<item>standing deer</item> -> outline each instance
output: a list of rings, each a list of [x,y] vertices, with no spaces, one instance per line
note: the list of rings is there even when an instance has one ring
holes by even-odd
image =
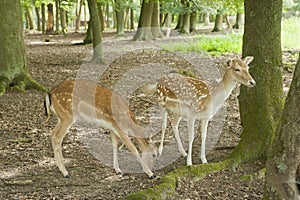
[[[208,125],[209,121],[215,114],[229,96],[236,85],[238,83],[251,87],[255,86],[256,83],[249,73],[248,68],[249,63],[254,59],[249,56],[244,59],[234,59],[227,62],[228,67],[221,82],[216,87],[210,91],[207,84],[203,81],[173,73],[159,79],[155,85],[149,85],[144,87],[143,90],[147,93],[157,93],[159,104],[163,109],[162,120],[162,136],[159,148],[159,154],[162,154],[164,137],[166,131],[168,111],[173,112],[173,120],[171,123],[180,152],[183,156],[187,156],[187,165],[192,165],[192,146],[194,138],[194,126],[196,119],[202,120],[201,127],[202,136],[201,151],[201,159],[202,163],[207,163],[205,151],[205,145]],[[182,117],[187,119],[189,139],[188,155],[184,149],[178,131],[178,127]]]
[[[45,103],[46,113],[48,117],[47,122],[50,117],[50,109],[57,115],[58,121],[51,133],[51,140],[54,153],[55,162],[59,169],[65,177],[69,177],[69,174],[65,167],[62,154],[62,143],[63,139],[71,125],[77,120],[91,123],[98,125],[111,131],[111,137],[113,149],[113,165],[116,172],[120,175],[121,171],[119,167],[117,155],[118,145],[118,137],[135,156],[138,161],[142,166],[144,171],[150,178],[154,177],[153,172],[149,169],[153,167],[157,154],[157,150],[156,146],[145,139],[146,135],[136,121],[134,115],[130,110],[127,103],[120,95],[105,87],[92,82],[81,80],[66,80],[59,85],[52,88],[48,95],[45,98]],[[130,135],[134,137],[142,153],[142,157],[140,157],[138,150],[128,136]]]

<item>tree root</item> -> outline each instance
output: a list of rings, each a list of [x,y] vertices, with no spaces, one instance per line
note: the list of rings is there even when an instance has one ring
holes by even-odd
[[[204,178],[207,174],[212,173],[214,173],[224,169],[228,167],[226,161],[223,161],[223,162],[204,164],[185,166],[175,170],[162,177],[159,184],[151,188],[139,192],[133,193],[126,197],[125,199],[133,200],[136,199],[173,199],[176,188],[180,183],[180,179],[186,177],[190,177],[194,179],[200,179]]]
[[[26,89],[33,89],[38,90],[44,92],[48,92],[48,90],[43,86],[34,80],[27,74],[23,74],[16,77],[11,81],[7,78],[1,78],[0,81],[0,96],[2,96],[8,88],[9,89],[16,90],[16,91],[21,92],[25,92]]]
[[[266,168],[263,168],[261,169],[257,172],[250,174],[245,175],[240,177],[239,180],[244,181],[249,181],[260,178],[264,178],[266,173]]]

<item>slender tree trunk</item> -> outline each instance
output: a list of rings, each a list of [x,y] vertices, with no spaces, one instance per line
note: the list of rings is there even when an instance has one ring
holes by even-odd
[[[65,9],[61,6],[60,7],[60,16],[61,26],[63,34],[65,34],[67,31],[67,14]]]
[[[90,15],[90,20],[92,29],[93,45],[93,61],[96,62],[104,63],[104,60],[102,46],[102,37],[101,33],[100,22],[98,14],[97,3],[96,5],[96,0],[88,0],[89,9]]]
[[[216,15],[214,28],[213,28],[212,32],[217,32],[222,30],[223,20],[223,14],[219,13],[221,12],[219,10],[218,13]]]
[[[41,31],[41,22],[40,15],[40,11],[39,7],[36,6],[36,0],[33,0],[33,4],[35,5],[36,21],[37,20],[36,22],[37,26],[37,30],[40,31]]]
[[[205,26],[209,26],[210,22],[210,18],[209,13],[205,13],[204,18],[204,24]]]
[[[181,33],[186,34],[190,32],[190,13],[189,11],[185,11],[187,12],[183,14],[183,23],[180,30]],[[181,1],[184,6],[185,9],[188,10],[190,5],[189,6],[189,2],[187,0],[183,0]]]
[[[85,38],[83,42],[85,44],[89,44],[93,42],[92,37],[92,31],[91,18],[88,23],[88,28],[87,29]]]
[[[109,3],[106,3],[105,13],[106,25],[108,27],[110,27],[110,16],[109,7],[110,9]]]
[[[48,20],[46,32],[49,33],[53,32],[54,21],[53,10],[53,4],[49,4],[47,5],[48,13]]]
[[[236,16],[236,20],[234,25],[233,26],[234,29],[240,29],[242,26],[243,21],[242,20],[242,16],[243,14],[239,12],[237,12]]]
[[[245,8],[245,22],[243,42],[243,57],[250,55],[254,56],[254,60],[251,64],[250,72],[258,84],[253,88],[241,87],[239,99],[241,120],[243,131],[241,135],[241,140],[230,156],[234,163],[239,163],[260,158],[266,160],[267,150],[272,140],[281,115],[284,99],[282,77],[281,29],[281,23],[282,1],[278,0],[268,1],[270,0],[246,0],[244,4]]]
[[[125,16],[124,7],[122,5],[122,0],[115,0],[115,6],[116,22],[116,26],[117,30],[116,34],[119,35],[123,35],[124,33],[124,21]]]
[[[43,91],[47,90],[31,79],[28,73],[25,50],[24,43],[22,24],[22,15],[20,1],[18,0],[10,0],[8,1],[0,1],[0,11],[1,15],[0,20],[1,27],[0,32],[1,35],[0,40],[1,45],[0,48],[0,53],[1,57],[0,62],[0,97],[5,93],[6,89],[12,88],[19,91],[24,92],[28,88],[32,88],[39,89]]]
[[[26,14],[28,22],[28,27],[31,31],[32,30],[34,29],[34,25],[33,20],[31,14],[31,12],[28,6],[25,7],[26,11]]]
[[[46,12],[45,9],[46,11],[45,7],[46,7],[45,3],[42,3],[41,6],[42,21],[42,33],[44,34],[46,31]]]
[[[60,20],[60,0],[55,0],[55,11],[56,9],[55,16],[55,32],[58,33],[60,32],[60,22],[59,24]]]
[[[78,13],[76,19],[75,33],[76,32],[78,32],[80,28],[81,22],[81,18],[82,8],[83,0],[80,0],[79,4],[78,8],[79,7]]]
[[[138,29],[135,34],[133,40],[137,41],[140,40],[149,40],[153,39],[152,33],[151,30],[151,25],[153,9],[154,4],[154,0],[143,0],[143,2],[142,6],[139,20]]]
[[[266,186],[264,199],[278,199],[299,200],[299,193],[296,182],[299,178],[298,172],[300,164],[300,94],[300,58],[299,58],[293,77],[288,96],[287,97],[283,114],[275,135],[274,141],[269,151],[267,165]]]
[[[105,27],[105,23],[102,7],[102,3],[97,2],[98,14],[100,22],[101,31],[104,31]]]
[[[227,29],[230,29],[231,27],[230,23],[228,19],[228,15],[226,14],[225,13],[224,18],[226,23]]]
[[[134,20],[134,10],[132,9],[130,9],[130,30],[134,30],[135,29]]]

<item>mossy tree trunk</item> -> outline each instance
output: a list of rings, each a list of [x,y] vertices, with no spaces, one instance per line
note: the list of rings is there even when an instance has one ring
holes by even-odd
[[[41,8],[42,22],[42,28],[41,26],[42,30],[43,35],[46,31],[46,13],[45,9],[46,11],[45,7],[46,7],[45,3],[41,3]]]
[[[191,14],[190,19],[190,33],[192,33],[196,31],[196,27],[198,18],[198,14],[197,11],[193,11]]]
[[[241,122],[243,127],[243,131],[241,135],[241,139],[237,147],[235,148],[230,157],[235,164],[247,161],[261,158],[266,159],[268,148],[274,137],[275,131],[281,115],[284,99],[282,77],[282,64],[281,41],[281,24],[282,0],[246,0],[244,4],[245,6],[245,22],[242,57],[250,56],[254,56],[254,60],[251,64],[250,71],[257,84],[254,88],[241,87],[239,99]]]
[[[190,33],[190,15],[191,17],[190,11],[189,9],[190,5],[188,0],[182,0],[181,2],[185,10],[185,13],[183,15],[183,23],[180,29],[180,31],[182,34],[186,34]]]
[[[60,14],[61,16],[60,9],[60,0],[55,0],[55,32],[58,33],[60,32]],[[53,13],[53,10],[52,11]]]
[[[151,28],[152,36],[155,38],[161,38],[163,36],[161,31],[160,24],[160,6],[159,1],[155,1],[153,6],[153,10],[151,24]]]
[[[27,68],[25,52],[22,25],[22,18],[20,0],[5,0],[0,2],[0,13],[1,11],[0,23],[2,26],[0,30],[1,37],[0,38],[1,47],[0,48],[0,96],[2,96],[8,88],[12,88],[22,92],[29,88],[42,89],[40,90],[47,91],[46,89],[31,79],[27,72]]]
[[[174,29],[176,30],[180,30],[183,25],[184,14],[183,16],[183,14],[179,14],[176,26]]]
[[[88,25],[91,26],[93,45],[93,56],[92,60],[95,62],[104,63],[103,51],[102,46],[102,37],[100,24],[100,20],[98,15],[98,11],[97,7],[96,0],[88,0],[88,4],[90,15],[90,22],[92,22]]]
[[[293,77],[290,89],[286,101],[283,113],[278,127],[276,133],[273,144],[271,146],[268,156],[266,182],[266,186],[264,199],[280,199],[299,200],[299,193],[296,182],[299,181],[299,174],[296,173],[299,168],[300,162],[300,93],[300,58],[299,58]]]
[[[97,2],[98,13],[100,24],[101,31],[104,31],[105,29],[105,25],[106,27],[105,22],[103,10],[102,8],[104,4],[101,2]]]

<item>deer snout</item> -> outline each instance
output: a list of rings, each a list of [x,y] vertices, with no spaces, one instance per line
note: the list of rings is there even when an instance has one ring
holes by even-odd
[[[253,79],[249,81],[249,87],[254,87],[256,84],[255,79],[254,81]]]

